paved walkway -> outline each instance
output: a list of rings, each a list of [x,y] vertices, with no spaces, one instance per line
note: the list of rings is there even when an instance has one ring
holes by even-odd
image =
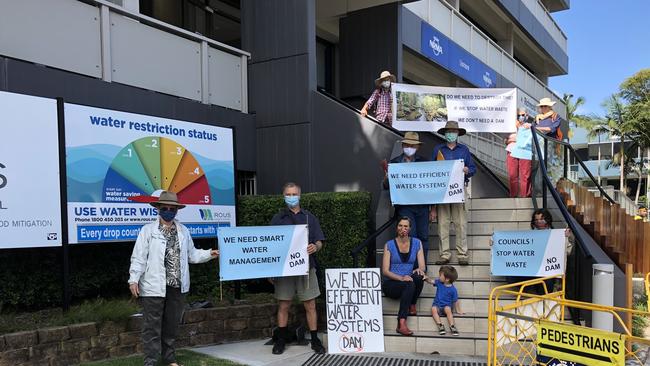
[[[194,348],[191,350],[215,357],[230,360],[244,365],[259,366],[300,366],[312,356],[313,352],[309,345],[304,346],[296,345],[288,345],[285,351],[282,355],[273,355],[271,352],[272,346],[263,345],[269,340],[268,339],[258,340]],[[443,356],[401,352],[390,352],[392,353],[370,354],[363,354],[375,357],[421,359],[444,361],[458,361],[482,363],[486,361],[485,357],[458,356],[452,357]]]

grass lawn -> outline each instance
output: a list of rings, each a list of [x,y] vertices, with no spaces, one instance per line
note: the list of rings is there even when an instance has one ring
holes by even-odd
[[[198,353],[187,350],[177,350],[177,362],[184,366],[239,366],[241,365],[227,360],[218,359]],[[80,365],[93,366],[141,366],[143,363],[143,356],[130,356],[132,357],[114,359],[89,363],[83,363]]]

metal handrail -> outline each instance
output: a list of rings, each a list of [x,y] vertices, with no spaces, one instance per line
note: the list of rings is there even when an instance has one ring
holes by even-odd
[[[585,172],[587,174],[594,184],[599,190],[602,196],[605,197],[612,205],[617,202],[611,198],[604,190],[600,184],[599,185],[596,179],[577,154],[575,150],[572,145],[566,142],[562,141],[556,139],[539,132],[535,130],[536,134],[540,136],[546,140],[563,146],[571,151],[578,162]],[[544,159],[546,162],[546,157]]]
[[[353,268],[358,268],[358,255],[364,248],[368,248],[376,238],[395,222],[397,219],[397,215],[393,215],[392,217],[360,244],[351,250],[350,252],[353,258]]]
[[[588,259],[593,257],[590,251],[587,247],[583,238],[573,220],[571,215],[566,207],[559,194],[556,190],[548,175],[545,164],[540,163],[539,166],[542,176],[542,184],[548,187],[550,192],[560,211],[564,219],[576,238],[579,246],[587,256]],[[544,156],[544,160],[546,160],[546,155],[543,156],[537,136],[539,133],[534,125],[531,125],[534,148],[539,157]]]

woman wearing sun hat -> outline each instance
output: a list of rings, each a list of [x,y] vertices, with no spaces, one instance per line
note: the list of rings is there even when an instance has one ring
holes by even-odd
[[[535,118],[537,130],[545,134],[550,137],[558,139],[559,135],[560,119],[557,113],[553,109],[553,107],[556,102],[551,100],[552,99],[546,97],[541,99],[537,105],[540,112]]]
[[[163,191],[155,202],[149,203],[157,208],[159,216],[156,221],[143,226],[136,241],[131,258],[129,273],[129,288],[133,296],[140,299],[143,309],[143,320],[142,335],[145,366],[153,366],[161,356],[165,365],[177,366],[174,346],[184,308],[184,296],[189,290],[190,281],[188,263],[204,263],[220,255],[218,250],[203,250],[195,248],[188,229],[175,218],[177,212],[186,206],[179,203],[175,193]]]
[[[375,107],[375,118],[380,122],[391,125],[392,121],[392,108],[391,87],[391,83],[396,82],[396,77],[388,71],[383,71],[375,81],[375,89],[370,97],[361,110],[361,115],[365,117],[368,113],[368,110]]]

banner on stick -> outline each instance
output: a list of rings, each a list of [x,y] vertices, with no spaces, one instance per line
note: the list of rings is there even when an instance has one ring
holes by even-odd
[[[308,226],[304,225],[290,225],[247,227],[220,227],[218,231],[219,249],[220,279],[226,281],[231,280],[308,275],[309,271],[309,260],[307,252],[308,236]]]

